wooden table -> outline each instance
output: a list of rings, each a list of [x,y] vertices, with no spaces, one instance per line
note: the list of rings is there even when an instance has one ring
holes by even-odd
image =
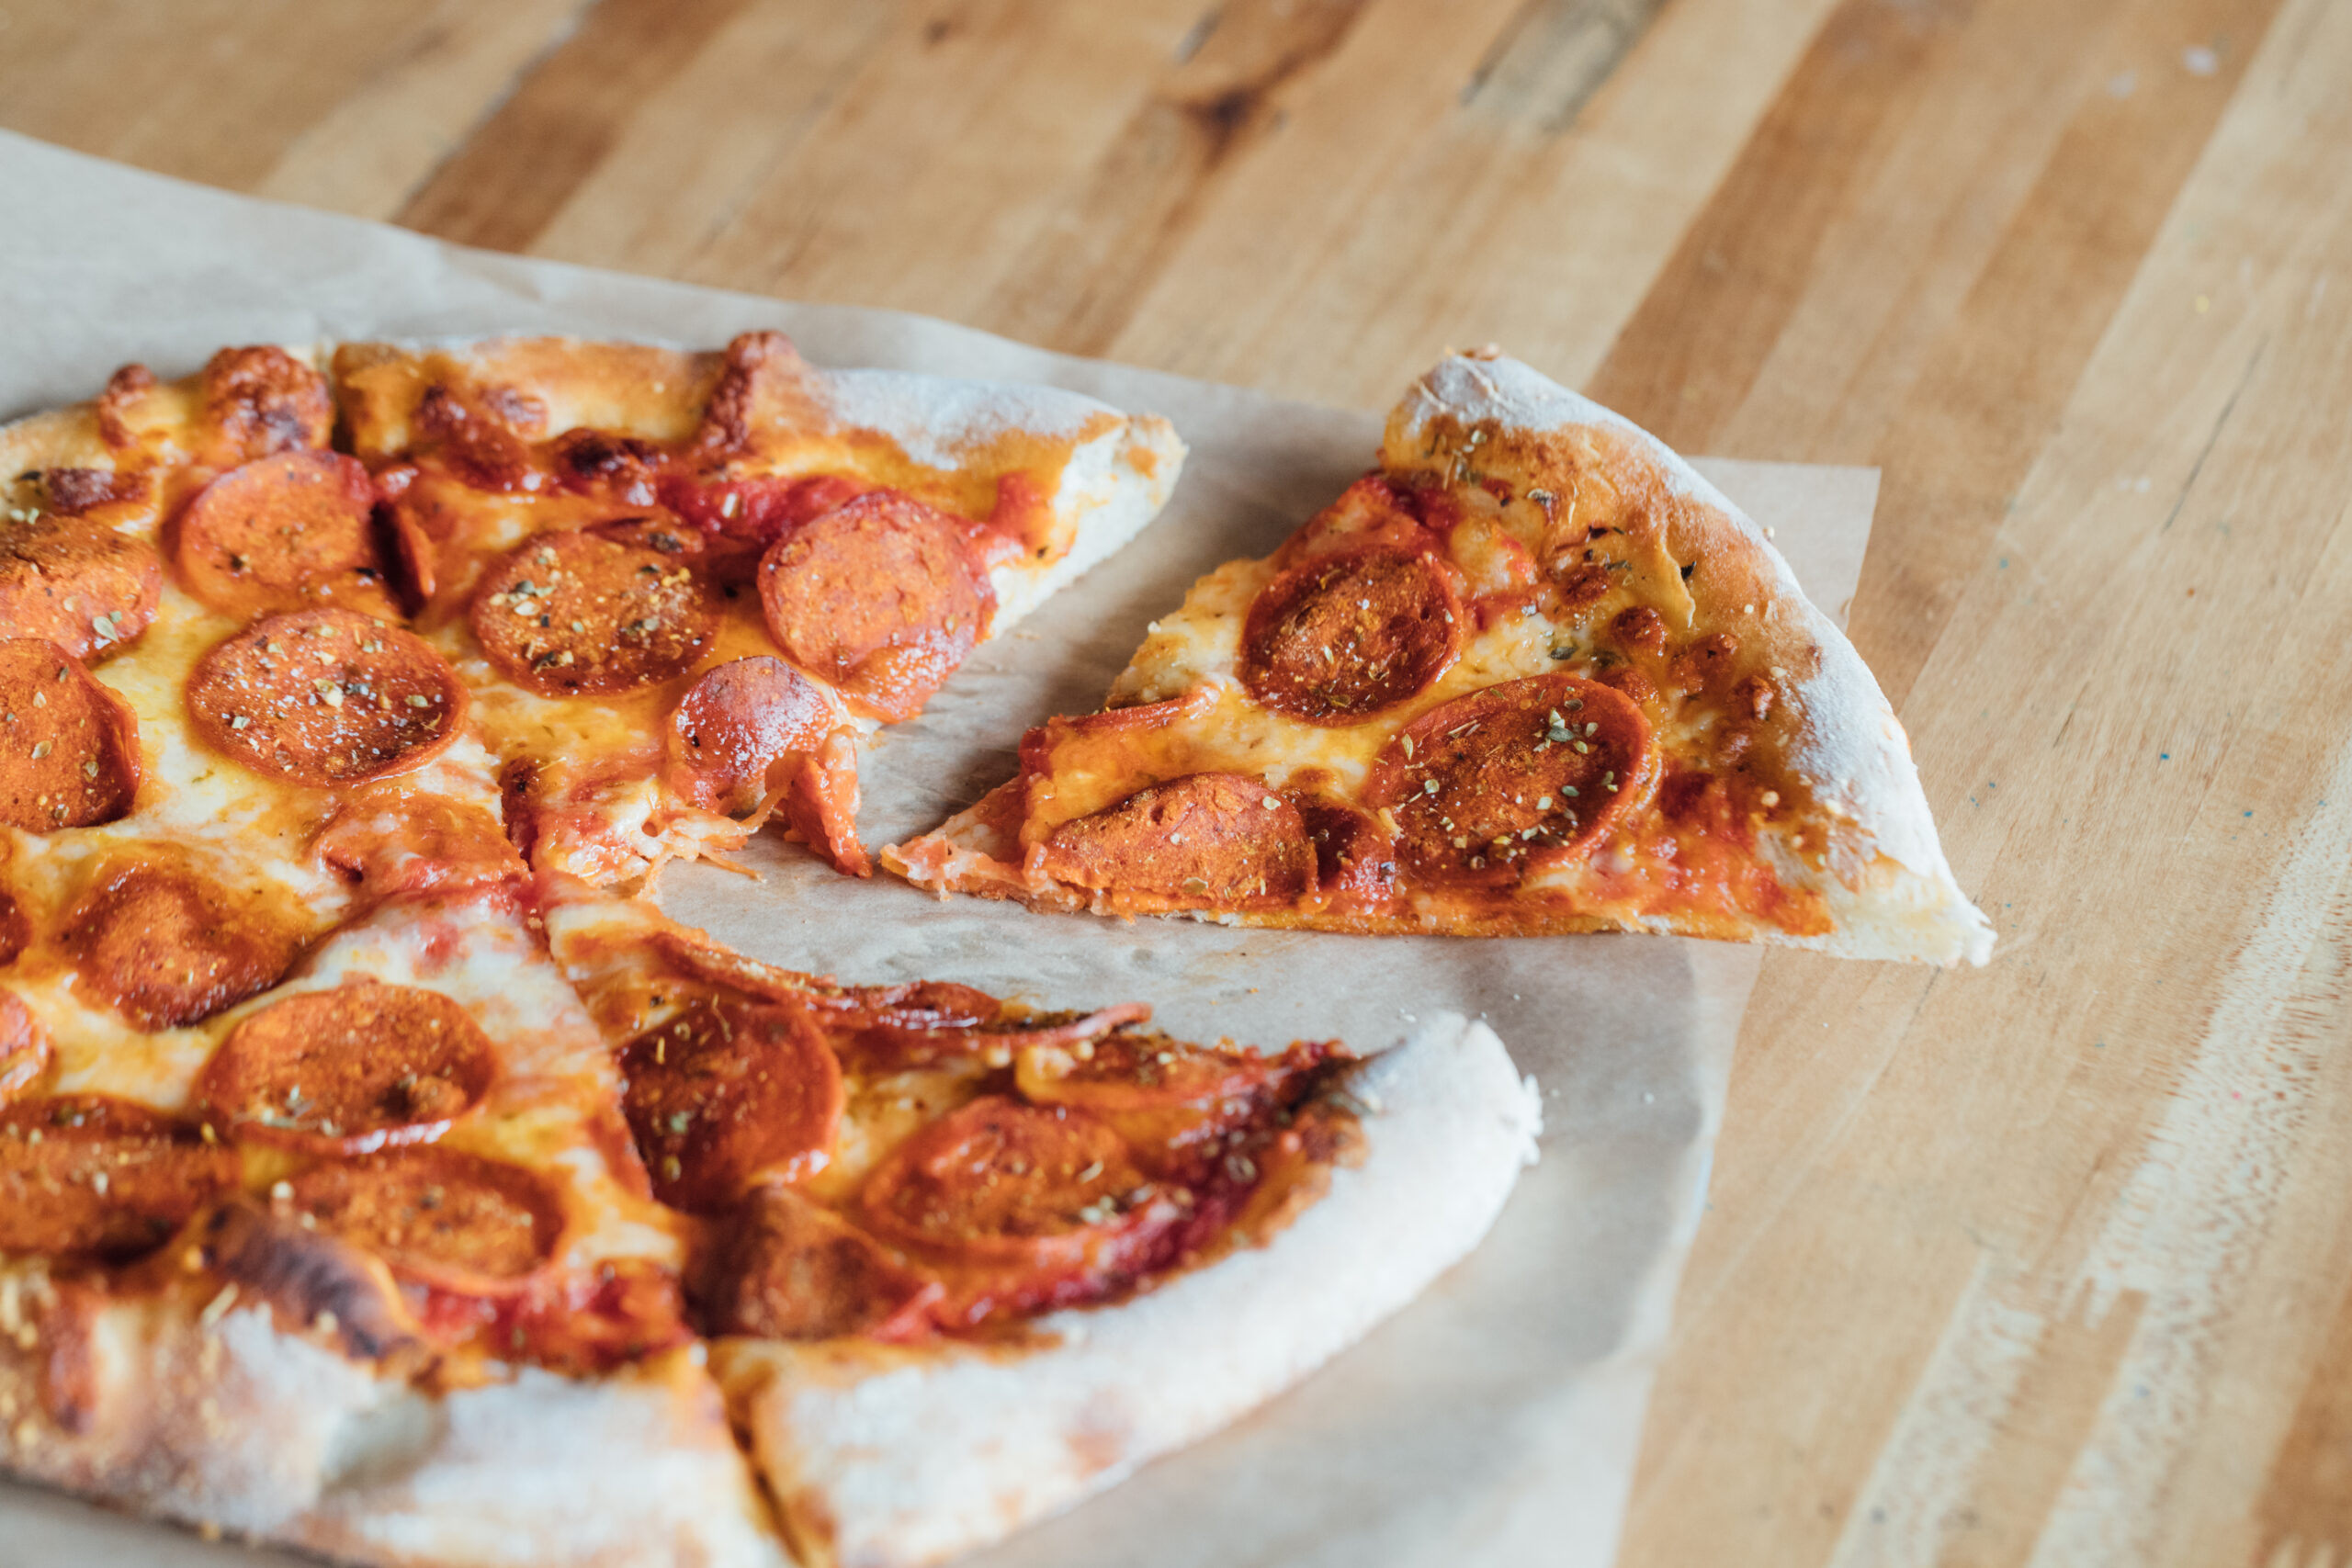
[[[1885,491],[1852,629],[1906,722],[1954,864],[2000,928],[1996,963],[1964,975],[1773,955],[1746,1024],[1713,1185],[1646,1435],[1625,1563],[2306,1563],[2352,1540],[2352,6],[2331,0],[0,0],[0,124],[138,164],[514,250],[788,296],[913,308],[1062,348],[1365,407],[1384,404],[1444,346],[1495,340],[1693,451],[1882,466]]]

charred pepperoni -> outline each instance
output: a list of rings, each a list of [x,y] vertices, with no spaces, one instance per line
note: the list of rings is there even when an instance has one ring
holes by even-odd
[[[755,1178],[797,1180],[822,1168],[831,1156],[845,1098],[839,1065],[807,1012],[789,1006],[746,1007],[695,1001],[671,1019],[631,1040],[620,1052],[625,1112],[662,1201],[692,1212],[707,1213],[730,1206]]]
[[[487,389],[469,400],[445,385],[427,388],[413,415],[419,435],[442,466],[468,484],[485,491],[508,491],[535,488],[535,474],[525,434],[543,428],[546,413],[538,400],[505,389]]]
[[[334,413],[325,380],[318,372],[272,345],[221,349],[207,363],[201,377],[205,423],[209,437],[202,457],[216,466],[228,467],[291,448],[311,448],[324,446]]]
[[[63,467],[43,470],[40,480],[50,508],[56,513],[78,515],[102,508],[144,502],[150,495],[153,482],[148,473],[141,469],[119,470]]]
[[[213,1196],[235,1185],[242,1163],[233,1149],[202,1141],[196,1129],[130,1103],[98,1096],[71,1096],[23,1101],[0,1112],[0,1252],[93,1255],[116,1261],[158,1247]]]
[[[770,1185],[756,1189],[739,1212],[718,1268],[709,1306],[713,1331],[789,1340],[828,1339],[858,1336],[888,1342],[918,1337],[930,1327],[925,1311],[944,1294],[938,1280],[894,1258],[873,1239],[790,1188]]]
[[[758,806],[783,782],[775,776],[782,768],[816,752],[844,718],[819,687],[775,656],[760,655],[724,663],[702,675],[672,715],[666,743],[674,788],[704,809],[739,815]]]
[[[544,533],[508,554],[484,574],[473,602],[471,625],[489,661],[510,679],[542,696],[568,696],[630,691],[682,673],[710,650],[720,607],[716,589],[679,548],[660,548],[660,532],[616,537],[598,530]]]
[[[1442,568],[1431,555],[1377,545],[1321,556],[1282,575],[1258,595],[1244,625],[1241,667],[1243,684],[1266,706],[1317,725],[1352,725],[1409,699],[1437,679],[1459,654],[1461,604]]]
[[[1272,908],[1289,904],[1316,887],[1316,854],[1297,807],[1254,778],[1231,773],[1199,773],[1151,786],[1090,816],[1061,824],[1041,844],[1039,868],[1057,882],[1086,888],[1148,895],[1188,905],[1222,908]]]
[[[1648,787],[1655,766],[1648,723],[1633,702],[1604,685],[1563,674],[1506,682],[1440,705],[1408,724],[1381,753],[1366,786],[1366,804],[1387,808],[1397,825],[1400,856],[1421,875],[1510,883],[1532,865],[1581,853]]]
[[[456,738],[467,712],[469,694],[447,661],[421,638],[351,611],[326,608],[272,617],[216,646],[200,660],[188,682],[186,702],[203,739],[255,772],[314,786],[349,784],[412,771],[432,760]]]
[[[778,541],[762,560],[758,580],[769,630],[788,658],[834,684],[874,716],[893,723],[914,716],[983,637],[995,605],[994,592],[956,521],[895,491],[878,491],[858,497]]]
[[[197,598],[226,614],[243,618],[334,605],[387,620],[397,615],[373,525],[374,489],[367,470],[354,458],[329,452],[297,449],[249,462],[219,477],[200,491],[179,518],[177,557],[180,573]]]
[[[21,1097],[37,1086],[45,1075],[54,1054],[47,1032],[22,999],[11,992],[0,989],[0,1106]]]
[[[129,706],[92,677],[72,655],[47,639],[22,638],[0,642],[0,822],[35,834],[113,821],[129,814],[143,772],[136,719]]]
[[[481,1100],[496,1074],[492,1043],[461,1007],[438,992],[360,978],[334,988],[288,997],[243,1020],[207,1062],[196,1083],[196,1098],[207,1116],[238,1139],[321,1153],[366,1154],[387,1146],[432,1141]]]
[[[393,1149],[357,1160],[325,1163],[291,1180],[291,1205],[317,1226],[379,1255],[397,1272],[424,1284],[458,1294],[496,1297],[519,1292],[554,1258],[565,1228],[564,1193],[552,1181],[529,1170],[436,1146]]]
[[[44,638],[84,659],[116,649],[138,637],[155,617],[162,581],[160,561],[153,548],[94,520],[42,514],[0,532],[0,625],[16,637]]]
[[[191,1025],[276,983],[292,960],[297,945],[292,933],[252,901],[169,859],[150,858],[106,865],[63,917],[56,940],[89,990],[141,1027],[152,1030]]]
[[[1139,1170],[1125,1140],[1103,1122],[1080,1109],[1028,1105],[1003,1096],[983,1096],[911,1135],[877,1167],[860,1191],[860,1216],[886,1241],[962,1264],[1020,1270],[1036,1277],[1031,1290],[1012,1292],[1033,1300],[1057,1277],[1131,1272],[1182,1215],[1176,1199]]]

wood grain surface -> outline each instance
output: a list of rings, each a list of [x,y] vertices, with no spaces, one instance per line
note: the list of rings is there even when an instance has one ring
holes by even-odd
[[[1880,465],[1885,487],[1852,630],[1906,721],[1951,860],[2002,933],[1991,967],[1951,975],[1774,954],[1747,1019],[1711,1195],[1648,1425],[1624,1564],[2340,1564],[2352,1562],[2352,4],[2307,0],[0,0],[0,125],[171,174],[396,221],[462,242],[798,298],[913,308],[1069,350],[1375,408],[1444,347],[1494,340],[1694,451]]]

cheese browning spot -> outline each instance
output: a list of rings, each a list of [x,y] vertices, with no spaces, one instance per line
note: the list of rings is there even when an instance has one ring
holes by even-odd
[[[0,822],[35,834],[110,822],[129,814],[142,772],[136,720],[130,707],[55,643],[35,637],[0,641]]]
[[[496,1074],[496,1059],[491,1042],[459,1005],[437,992],[361,978],[330,990],[288,996],[241,1021],[206,1064],[195,1087],[201,1115],[241,1140],[322,1153],[363,1154],[391,1145],[431,1141],[481,1101]]]
[[[270,617],[213,648],[199,660],[187,685],[187,704],[198,731],[211,745],[258,773],[313,786],[349,784],[412,771],[428,761],[455,739],[469,706],[469,693],[447,661],[423,639],[351,611],[331,608]]]

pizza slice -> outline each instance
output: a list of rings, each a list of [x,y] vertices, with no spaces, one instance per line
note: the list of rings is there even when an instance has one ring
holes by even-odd
[[[1040,1013],[954,983],[851,987],[742,959],[634,901],[558,885],[547,919],[551,947],[605,1031],[623,1072],[628,1120],[661,1200],[701,1224],[691,1292],[721,1381],[798,1560],[809,1568],[928,1564],[987,1543],[1114,1482],[1148,1458],[1211,1433],[1296,1381],[1407,1303],[1482,1237],[1534,1149],[1536,1097],[1486,1027],[1453,1018],[1365,1062],[1330,1043],[1296,1043],[1279,1054],[1186,1043],[1151,1029],[1143,1005]]]
[[[1517,362],[1489,352],[1447,358],[1390,414],[1377,468],[1263,559],[1233,561],[1206,575],[1151,632],[1095,716],[1053,718],[1023,738],[1019,775],[933,832],[884,852],[884,863],[922,886],[1022,900],[1036,908],[1166,914],[1342,931],[1513,935],[1622,929],[1781,943],[1860,957],[1983,962],[1993,935],[1946,865],[1900,724],[1852,646],[1806,598],[1763,533],[1659,442]]]
[[[846,873],[871,870],[855,829],[857,745],[880,725],[911,718],[969,653],[1127,540],[1154,516],[1173,487],[1183,449],[1164,420],[1125,415],[1075,394],[867,370],[817,371],[778,333],[740,335],[722,355],[559,339],[501,340],[434,347],[346,343],[332,359],[338,400],[354,451],[384,499],[414,626],[459,669],[537,863],[604,883],[641,877],[671,856],[722,856],[778,811],[791,832]],[[290,512],[315,492],[288,483],[272,503]]]

